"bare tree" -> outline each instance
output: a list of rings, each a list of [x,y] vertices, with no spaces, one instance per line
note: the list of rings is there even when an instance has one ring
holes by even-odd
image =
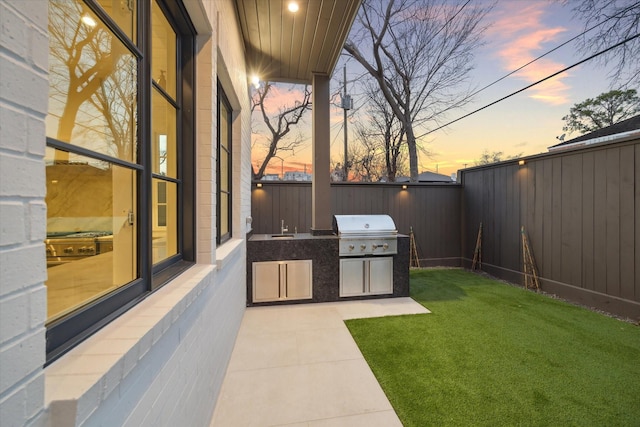
[[[302,118],[305,112],[311,109],[311,92],[308,86],[305,85],[303,99],[300,101],[296,100],[293,106],[283,106],[279,108],[277,114],[270,115],[267,110],[268,95],[273,86],[271,82],[267,82],[255,92],[252,98],[251,111],[259,110],[262,118],[269,132],[268,141],[266,145],[267,152],[257,171],[253,170],[253,180],[259,180],[264,176],[265,170],[270,160],[276,156],[279,151],[292,151],[303,142],[302,136],[298,135],[292,139],[287,139],[286,137]]]
[[[49,6],[50,63],[51,97],[57,105],[62,105],[61,109],[55,111],[59,116],[56,139],[65,142],[71,142],[74,130],[79,133],[102,132],[105,127],[110,132],[105,139],[105,133],[99,138],[86,137],[85,139],[106,142],[110,147],[102,147],[107,153],[129,159],[134,149],[135,138],[136,68],[135,59],[102,23],[97,20],[90,25],[81,19],[87,12],[84,6],[74,2],[53,1]],[[82,107],[86,109],[83,119],[78,119]],[[100,122],[97,117],[101,117],[104,122]]]
[[[369,110],[371,117],[369,121],[375,133],[367,135],[370,138],[376,136],[382,140],[386,173],[385,172],[386,179],[390,182],[395,182],[396,176],[398,176],[398,170],[406,160],[406,150],[402,150],[405,140],[405,132],[404,127],[394,114],[389,104],[375,85],[368,84],[366,87],[366,92],[370,101],[370,106]]]
[[[355,131],[355,137],[349,155],[351,160],[354,180],[371,181],[378,181],[383,178],[390,182],[394,182],[399,171],[406,172],[402,166],[406,166],[407,156],[403,127],[391,110],[389,105],[374,84],[365,84],[365,95],[368,100],[365,110],[359,112],[359,120],[354,121]]]
[[[386,175],[386,171],[383,154],[382,147],[379,140],[369,138],[364,127],[360,125],[356,125],[356,139],[349,146],[350,171],[353,181],[372,182],[377,182]]]
[[[336,160],[333,156],[330,160],[330,169],[329,174],[331,182],[340,182],[347,181],[344,176],[345,170],[342,165],[341,160]]]
[[[576,17],[584,21],[585,29],[596,26],[595,31],[586,32],[579,40],[578,49],[584,53],[590,54],[600,51],[634,36],[640,34],[640,3],[636,0],[565,0],[565,3],[573,5],[573,10]],[[603,65],[615,65],[610,77],[615,87],[640,87],[640,38],[636,38],[598,58]]]
[[[415,128],[431,122],[437,123],[449,112],[470,102],[470,90],[463,88],[472,69],[473,52],[480,44],[480,36],[484,29],[481,24],[489,9],[482,6],[467,7],[469,1],[458,7],[455,2],[432,0],[364,0],[353,31],[344,47],[347,53],[359,62],[375,80],[382,94],[403,127],[408,147],[411,180],[416,182],[418,174],[418,146],[416,142]]]
[[[135,63],[122,61],[121,67],[108,78],[102,82],[100,88],[90,100],[93,106],[103,114],[106,125],[113,140],[113,144],[116,157],[124,159],[131,159],[133,155],[136,128],[134,107],[136,103],[136,86],[131,84],[131,76],[135,76]]]

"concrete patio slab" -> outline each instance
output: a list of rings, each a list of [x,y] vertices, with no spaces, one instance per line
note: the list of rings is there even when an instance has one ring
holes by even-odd
[[[427,309],[409,298],[392,298],[387,299],[352,301],[329,303],[258,307],[251,307],[246,310],[210,427],[265,426],[301,426],[324,427],[353,426],[402,426],[399,420],[344,323],[346,319],[429,313]]]

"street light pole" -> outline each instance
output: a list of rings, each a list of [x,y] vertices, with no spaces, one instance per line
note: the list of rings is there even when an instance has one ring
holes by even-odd
[[[346,69],[346,64],[343,69],[344,71],[344,95],[342,101],[342,105],[344,113],[344,161],[343,168],[344,172],[343,175],[343,179],[345,182],[348,181],[348,161],[347,142],[348,138],[347,127],[347,115],[348,107],[347,92]]]
[[[281,180],[284,180],[284,168],[283,170],[284,159],[276,155],[275,155],[271,157],[276,158],[280,160],[281,160]]]

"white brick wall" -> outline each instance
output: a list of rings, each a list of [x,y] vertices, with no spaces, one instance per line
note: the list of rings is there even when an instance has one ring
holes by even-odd
[[[248,84],[248,73],[243,56],[244,48],[241,38],[235,36],[240,33],[239,23],[235,17],[234,3],[229,0],[216,2],[219,25],[217,33],[218,47],[224,64],[217,64],[217,74],[222,80],[226,94],[233,106],[235,119],[233,125],[233,166],[234,172],[232,184],[233,188],[233,237],[243,238],[248,230],[246,220],[251,214],[250,204],[251,160],[251,123]],[[231,15],[234,19],[228,19]]]
[[[44,369],[46,302],[46,259],[42,242],[46,235],[45,176],[45,125],[48,97],[48,75],[47,0],[0,0],[0,256],[0,426],[114,425],[182,425],[205,426],[209,424],[246,303],[245,220],[250,214],[250,122],[244,53],[232,0],[203,0],[198,7],[206,12],[213,29],[212,39],[200,38],[204,48],[198,58],[198,110],[196,119],[198,167],[198,265],[180,276]],[[215,234],[215,119],[215,88],[219,56],[226,67],[230,92],[239,115],[234,125],[234,242],[231,250],[220,250],[216,259]]]
[[[44,377],[42,368],[45,358],[45,346],[46,290],[43,283],[46,277],[46,266],[43,242],[45,235],[46,208],[43,201],[45,193],[45,181],[43,156],[45,143],[44,118],[46,114],[48,98],[47,4],[46,0],[18,1],[0,0],[0,109],[0,422],[1,426],[42,425],[44,421]]]
[[[141,426],[174,425],[205,426],[209,424],[238,330],[246,301],[244,282],[244,250],[242,254],[220,271],[211,266],[196,266],[154,294],[87,340],[47,368],[47,401],[51,402],[51,426]]]

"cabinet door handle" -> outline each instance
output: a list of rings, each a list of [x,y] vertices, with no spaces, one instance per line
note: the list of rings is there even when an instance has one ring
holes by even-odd
[[[284,291],[285,293],[284,298],[288,298],[288,265],[286,264],[284,264]]]
[[[367,292],[366,288],[366,284],[368,280],[368,262],[366,259],[362,264],[363,271],[362,280],[362,292],[365,293]]]

